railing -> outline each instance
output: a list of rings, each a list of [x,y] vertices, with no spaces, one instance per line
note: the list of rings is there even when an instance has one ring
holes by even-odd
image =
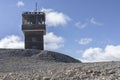
[[[46,30],[46,26],[45,28],[46,25],[44,24],[36,25],[34,24],[30,25],[32,24],[28,25],[30,24],[26,24],[22,25],[22,30]]]

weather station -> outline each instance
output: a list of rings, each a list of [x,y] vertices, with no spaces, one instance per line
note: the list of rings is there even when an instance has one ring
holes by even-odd
[[[22,15],[22,30],[24,34],[25,40],[25,49],[35,49],[44,50],[44,35],[46,34],[46,30],[45,17],[45,13],[43,12],[38,11],[37,8],[37,2],[36,4],[36,10],[32,12],[33,11],[27,12],[23,12]]]

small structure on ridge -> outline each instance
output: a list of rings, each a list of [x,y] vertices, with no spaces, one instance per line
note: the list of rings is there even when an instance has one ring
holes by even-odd
[[[46,30],[45,17],[45,13],[44,12],[40,12],[36,11],[34,12],[24,12],[22,15],[22,30],[24,34],[25,40],[25,49],[35,49],[44,50],[44,37],[42,37],[46,34]]]

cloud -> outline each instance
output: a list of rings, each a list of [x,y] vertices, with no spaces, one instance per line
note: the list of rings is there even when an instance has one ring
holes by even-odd
[[[113,45],[108,45],[104,48],[92,48],[86,49],[83,53],[82,59],[80,60],[87,62],[93,62],[106,61],[120,61],[120,45],[115,46]]]
[[[23,49],[24,47],[24,41],[18,36],[14,35],[10,35],[5,37],[1,39],[0,40],[0,48],[11,48],[14,49],[12,48],[17,49]],[[45,40],[44,38],[45,44],[45,49],[48,50],[55,50],[60,48],[64,46],[63,42],[64,44],[64,39],[61,37],[56,35],[52,32],[48,33],[44,36]]]
[[[95,18],[91,18],[90,21],[92,24],[100,26],[101,24],[102,26],[102,23],[95,21]]]
[[[84,38],[80,39],[78,43],[81,45],[85,45],[88,44],[93,41],[91,38]]]
[[[24,48],[24,43],[21,39],[20,37],[13,35],[9,35],[11,36],[7,36],[0,40],[0,48],[15,48],[13,49],[20,48]]]
[[[58,36],[56,36],[53,32],[49,32],[51,33],[48,33],[44,36],[45,40],[45,49],[50,50],[55,50],[60,48],[64,46],[63,42],[64,44],[64,39],[62,37]]]
[[[88,26],[88,23],[81,23],[80,21],[76,23],[75,22],[75,26],[81,29],[82,29]]]
[[[46,24],[51,27],[63,26],[67,24],[68,22],[69,20],[70,22],[70,17],[69,17],[61,12],[54,11],[53,9],[46,9],[42,8],[44,9],[40,10],[46,13]]]
[[[94,17],[89,19],[88,19],[84,22],[79,21],[75,23],[75,26],[80,29],[86,28],[87,27],[92,24],[93,25],[100,26],[104,25],[101,23],[96,21]]]
[[[17,6],[20,7],[24,6],[25,5],[23,1],[19,0],[17,3]]]

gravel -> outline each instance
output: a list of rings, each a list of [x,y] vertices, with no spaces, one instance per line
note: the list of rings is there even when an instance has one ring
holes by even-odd
[[[14,50],[10,49],[0,49],[0,80],[120,80],[120,61],[103,62],[87,63],[81,63],[81,61],[79,61],[69,56],[62,54],[54,52],[49,51],[31,50],[23,50],[18,49]]]

